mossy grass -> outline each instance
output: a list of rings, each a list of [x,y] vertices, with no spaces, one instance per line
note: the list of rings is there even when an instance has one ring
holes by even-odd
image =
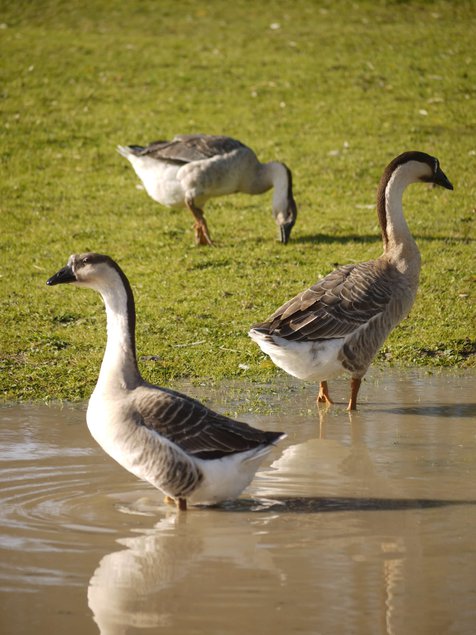
[[[271,381],[281,374],[246,336],[249,325],[264,318],[281,303],[339,265],[379,256],[381,245],[374,205],[376,185],[386,163],[403,150],[419,149],[436,155],[456,190],[413,186],[404,196],[405,215],[422,251],[423,267],[420,290],[411,316],[391,334],[379,356],[380,364],[474,366],[474,307],[471,303],[476,189],[476,14],[474,2],[405,2],[284,0],[271,2],[166,0],[135,3],[116,0],[47,0],[8,2],[0,1],[2,68],[0,285],[1,289],[1,386],[4,400],[82,399],[92,392],[105,343],[105,314],[98,295],[71,287],[46,288],[45,280],[64,264],[69,254],[91,250],[109,254],[120,263],[134,287],[138,314],[137,342],[142,374],[152,382],[166,385],[180,378],[208,381],[244,377],[254,381]],[[299,214],[290,244],[281,246],[271,215],[271,194],[255,197],[236,195],[209,202],[206,213],[215,248],[195,248],[190,213],[165,210],[136,188],[137,179],[128,163],[114,151],[117,144],[141,143],[189,132],[229,134],[252,146],[262,160],[280,159],[292,167]]]

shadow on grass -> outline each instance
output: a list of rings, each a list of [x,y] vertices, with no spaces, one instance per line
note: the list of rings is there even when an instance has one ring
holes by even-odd
[[[362,243],[381,243],[382,239],[379,235],[365,235],[349,234],[340,236],[318,233],[320,234],[311,234],[295,236],[291,236],[289,243],[289,245],[296,244],[333,244],[338,243],[345,244],[353,242]],[[269,238],[260,236],[254,238],[253,241],[256,245],[261,245],[269,242]]]
[[[299,236],[292,238],[290,242],[294,242],[298,244],[328,244],[337,243],[341,244],[352,243],[362,243],[366,244],[377,243],[381,243],[382,240],[380,235],[365,235],[349,234],[340,236],[325,234],[309,234]],[[446,241],[458,243],[470,244],[476,241],[465,237],[453,237],[449,238],[444,236],[419,236],[417,233],[412,235],[417,243],[440,241]]]

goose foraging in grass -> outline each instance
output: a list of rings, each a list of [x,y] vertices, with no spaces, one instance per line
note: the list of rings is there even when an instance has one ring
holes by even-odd
[[[159,141],[146,146],[117,146],[118,152],[130,162],[150,197],[162,205],[173,208],[189,208],[195,219],[195,239],[198,244],[212,245],[204,215],[203,208],[208,199],[234,193],[261,194],[274,187],[273,202],[273,215],[280,231],[280,240],[285,245],[288,241],[298,213],[293,196],[291,171],[281,162],[260,163],[252,149],[236,140],[225,136],[200,135],[177,135],[170,141]]]
[[[347,371],[351,377],[351,393],[348,410],[356,409],[357,397],[362,379],[378,350],[394,327],[406,316],[414,303],[420,273],[420,253],[403,216],[402,193],[409,184],[420,181],[433,183],[452,190],[453,186],[442,171],[437,159],[421,152],[404,152],[389,163],[382,176],[377,194],[377,211],[383,239],[383,254],[375,260],[340,267],[277,309],[265,322],[254,325],[249,332],[250,336],[272,360],[275,364],[293,376],[306,380],[316,380],[320,382],[318,402],[331,403],[326,380]]]
[[[214,412],[199,402],[181,393],[151,385],[144,381],[138,370],[135,345],[135,310],[133,294],[128,280],[118,265],[108,256],[92,253],[70,256],[67,265],[48,280],[47,285],[71,283],[98,291],[104,300],[107,316],[107,344],[97,384],[88,404],[87,423],[92,436],[109,455],[130,472],[160,489],[182,509],[186,509],[187,501],[191,504],[216,504],[226,500],[236,498],[251,481],[259,465],[277,441],[286,436],[280,432],[262,431]]]

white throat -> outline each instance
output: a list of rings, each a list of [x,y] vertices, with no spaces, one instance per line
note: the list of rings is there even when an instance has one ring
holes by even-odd
[[[118,389],[131,389],[138,385],[141,381],[137,366],[130,322],[131,317],[128,313],[128,300],[125,288],[117,273],[114,272],[115,279],[114,284],[102,285],[96,288],[101,295],[105,304],[107,319],[107,342],[97,384],[96,390],[107,391]]]
[[[409,162],[397,168],[388,181],[385,191],[385,208],[387,241],[384,248],[385,255],[396,264],[399,269],[406,271],[409,265],[420,268],[420,256],[418,248],[411,234],[403,214],[402,200],[404,191],[408,185],[419,180],[415,175],[415,162]]]

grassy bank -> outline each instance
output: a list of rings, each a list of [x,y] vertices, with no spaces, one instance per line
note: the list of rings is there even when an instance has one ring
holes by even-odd
[[[414,185],[404,196],[405,213],[422,252],[423,270],[418,300],[409,318],[390,336],[379,358],[382,364],[474,366],[474,307],[471,303],[476,187],[476,11],[474,2],[360,2],[295,0],[261,3],[244,0],[230,2],[82,0],[1,3],[1,102],[0,359],[1,384],[3,399],[84,398],[93,388],[105,343],[105,314],[98,295],[73,288],[47,288],[44,281],[65,263],[70,253],[92,250],[110,254],[122,265],[135,290],[138,314],[137,342],[143,373],[151,382],[166,384],[178,377],[271,379],[279,373],[246,336],[249,325],[265,317],[279,304],[340,264],[379,256],[381,247],[374,203],[376,184],[387,162],[405,149],[420,149],[436,155],[455,188],[454,192]],[[233,196],[209,202],[206,213],[216,248],[194,248],[190,213],[165,210],[136,188],[137,179],[129,165],[114,151],[117,144],[144,143],[179,133],[203,132],[232,135],[253,147],[262,160],[281,159],[292,168],[299,214],[290,244],[284,248],[276,240],[269,193],[259,197]]]

